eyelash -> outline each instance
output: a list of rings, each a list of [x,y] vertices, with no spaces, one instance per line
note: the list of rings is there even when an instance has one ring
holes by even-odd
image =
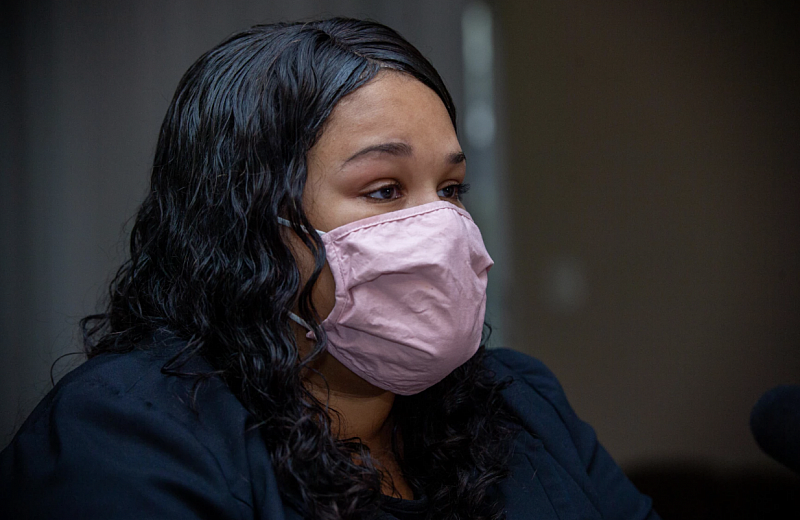
[[[439,191],[441,191],[453,188],[455,190],[454,197],[447,197],[450,198],[454,198],[459,201],[461,201],[463,196],[467,194],[470,188],[470,184],[466,183],[462,183],[458,184],[455,184],[447,186]]]
[[[454,189],[455,191],[454,195],[450,197],[444,196],[444,198],[454,199],[460,201],[461,201],[463,196],[469,191],[470,187],[469,183],[461,183],[459,184],[455,184],[449,185],[438,191],[442,191],[450,189]],[[398,196],[382,198],[374,197],[370,197],[370,195],[381,192],[385,190],[392,189],[399,191],[401,187],[399,184],[396,183],[383,186],[376,190],[365,194],[366,198],[376,201],[396,200]]]

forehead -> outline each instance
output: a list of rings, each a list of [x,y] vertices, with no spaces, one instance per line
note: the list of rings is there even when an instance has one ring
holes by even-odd
[[[434,139],[436,143],[443,146],[458,147],[457,137],[448,112],[443,102],[435,92],[418,80],[407,74],[390,70],[383,70],[366,84],[343,98],[334,108],[323,129],[322,135],[315,148],[326,150],[332,146],[339,148],[356,147],[391,140],[410,142]]]

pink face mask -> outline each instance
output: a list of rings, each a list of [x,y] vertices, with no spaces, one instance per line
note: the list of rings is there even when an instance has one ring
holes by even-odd
[[[338,360],[356,374],[376,386],[400,395],[412,395],[433,386],[474,355],[480,344],[486,301],[487,272],[493,263],[486,250],[480,232],[468,212],[448,202],[439,201],[359,220],[325,233],[320,233],[336,286],[334,309],[321,324],[328,336],[328,351]],[[292,313],[291,318],[308,329],[308,324]]]

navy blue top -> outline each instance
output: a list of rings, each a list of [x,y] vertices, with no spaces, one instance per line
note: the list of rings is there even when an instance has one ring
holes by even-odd
[[[160,369],[174,351],[172,347],[96,356],[63,378],[35,409],[7,448],[0,453],[0,519],[26,518],[189,519],[300,519],[300,515],[281,500],[265,443],[258,431],[250,429],[254,419],[221,381],[214,379],[200,389],[194,411],[187,402],[192,379],[163,375]],[[523,427],[516,440],[510,476],[497,490],[505,505],[508,519],[658,519],[649,498],[640,494],[596,439],[593,429],[575,415],[554,375],[538,360],[510,350],[490,350],[486,361],[499,378],[512,377],[514,381],[503,394],[511,410],[520,417]]]

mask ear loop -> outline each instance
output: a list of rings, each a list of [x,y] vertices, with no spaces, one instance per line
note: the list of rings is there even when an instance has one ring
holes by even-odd
[[[277,221],[281,224],[287,227],[292,228],[293,228],[293,226],[291,222],[281,217],[277,217]],[[314,231],[320,236],[324,235],[327,233],[315,229]],[[300,227],[304,232],[308,233],[308,232],[305,227],[301,225]]]
[[[310,332],[312,330],[308,323],[304,320],[292,312],[290,310],[289,314],[289,318],[296,323]]]
[[[310,340],[315,338],[313,331],[311,327],[306,321],[290,311],[288,314],[290,319],[308,331],[307,336]],[[278,223],[289,228],[293,228],[292,223],[286,219],[278,216],[277,219]],[[327,233],[315,229],[314,231],[321,236]],[[308,233],[305,227],[301,225],[300,227],[304,232]]]

